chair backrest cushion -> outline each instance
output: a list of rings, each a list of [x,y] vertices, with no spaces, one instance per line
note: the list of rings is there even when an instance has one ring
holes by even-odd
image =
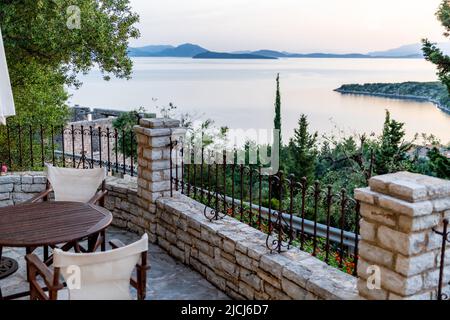
[[[87,202],[95,195],[102,182],[106,177],[106,172],[104,168],[86,169],[60,168],[48,165],[46,166],[47,178],[54,191],[55,197],[55,201]]]
[[[148,251],[148,237],[145,233],[140,240],[130,245],[109,251],[105,252],[87,253],[76,253],[64,252],[59,249],[55,249],[54,254],[54,267],[60,268],[63,277],[67,284],[70,300],[131,300],[130,287],[130,279],[133,271],[141,256],[141,253]]]

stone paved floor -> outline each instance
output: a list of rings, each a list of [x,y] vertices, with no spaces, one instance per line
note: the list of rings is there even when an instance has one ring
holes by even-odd
[[[149,249],[149,261],[151,265],[151,270],[149,271],[147,287],[147,299],[152,300],[224,300],[229,298],[205,279],[197,272],[178,262],[171,257],[158,246],[150,244]],[[11,276],[5,279],[0,280],[0,286],[5,296],[18,292],[24,291],[28,289],[28,285],[26,281],[26,277],[24,257],[25,249],[9,248],[3,248],[3,256],[13,258],[19,261],[19,270]],[[118,239],[127,244],[134,242],[139,238],[137,235],[115,228],[109,228],[107,237],[110,239]],[[40,250],[36,250],[37,255],[42,256]]]

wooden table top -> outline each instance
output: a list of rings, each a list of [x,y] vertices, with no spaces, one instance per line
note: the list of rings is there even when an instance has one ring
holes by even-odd
[[[112,223],[112,214],[106,209],[90,204],[70,202],[56,202],[44,202],[33,204],[24,204],[8,207],[0,208],[0,246],[11,247],[36,247],[46,245],[54,245],[74,241],[97,233],[107,228]]]

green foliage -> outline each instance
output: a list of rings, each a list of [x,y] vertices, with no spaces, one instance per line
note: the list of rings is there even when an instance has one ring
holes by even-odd
[[[389,111],[386,111],[385,121],[382,134],[379,145],[375,154],[375,170],[376,174],[380,175],[402,170],[407,169],[407,156],[406,152],[411,148],[411,144],[404,143],[403,141],[405,133],[403,128],[404,124],[391,119]]]
[[[278,210],[280,206],[280,201],[277,199],[272,198],[270,202],[269,199],[264,199],[262,202],[262,206],[268,208],[270,207],[271,208],[275,210]]]
[[[431,42],[427,39],[423,39],[423,50],[425,58],[429,61],[436,65],[437,69],[437,74],[442,83],[446,86],[450,93],[450,57],[444,54],[442,50],[438,48],[436,44]],[[444,36],[449,37],[450,35],[450,4],[447,0],[443,0],[436,14],[437,18],[445,29]]]
[[[291,165],[289,165],[288,172],[294,172],[299,177],[306,177],[310,183],[314,180],[316,160],[317,156],[316,144],[317,144],[318,133],[316,132],[312,134],[308,131],[309,124],[306,115],[302,114],[298,122],[298,127],[294,131],[294,137],[290,141],[288,147],[289,161]]]
[[[427,155],[430,160],[429,159],[430,167],[431,171],[433,175],[446,179],[450,179],[450,158],[447,158],[441,154],[437,148],[434,148],[430,151],[429,151]]]
[[[128,39],[138,37],[139,33],[134,26],[139,17],[131,11],[128,0],[111,0],[105,1],[83,0],[74,1],[64,0],[45,1],[39,0],[21,0],[19,1],[1,1],[0,6],[0,26],[2,31],[16,106],[17,116],[10,121],[23,124],[63,125],[67,119],[68,113],[66,102],[68,96],[64,86],[73,86],[77,87],[82,84],[75,79],[78,73],[87,73],[94,65],[98,65],[106,80],[111,74],[120,78],[130,78],[132,63],[127,55]],[[67,11],[71,5],[76,5],[80,10],[80,29],[69,29],[67,24],[74,12]]]
[[[316,134],[308,132],[308,124],[306,116],[302,116],[299,122],[299,127],[295,132],[295,136],[287,147],[283,147],[282,153],[289,153],[290,157],[282,157],[281,163],[286,173],[293,174],[299,179],[306,176],[310,185],[313,180],[319,180],[322,186],[331,185],[334,192],[338,192],[344,187],[351,195],[355,188],[366,186],[371,176],[406,170],[448,179],[449,159],[442,154],[443,148],[434,148],[424,157],[414,157],[414,151],[423,148],[405,140],[404,124],[392,119],[390,114],[387,110],[382,134],[378,137],[352,136],[340,138],[333,136],[323,136],[321,143],[316,141]],[[435,146],[439,146],[439,142],[433,136],[424,138]]]

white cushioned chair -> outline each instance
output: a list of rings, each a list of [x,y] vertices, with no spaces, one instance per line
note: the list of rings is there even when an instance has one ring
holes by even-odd
[[[54,192],[55,201],[61,201],[78,202],[98,204],[102,206],[104,205],[104,199],[107,193],[105,187],[106,172],[105,168],[84,169],[64,168],[54,167],[51,165],[47,165],[45,170],[47,177],[47,189],[29,201],[35,203],[41,201],[47,201],[51,192]],[[101,185],[101,191],[97,192],[97,191]]]
[[[95,204],[103,207],[107,192],[105,184],[106,174],[105,168],[84,169],[66,168],[60,168],[47,164],[45,170],[47,178],[47,186],[45,190],[27,202],[32,203],[37,203],[43,201],[49,201],[49,195],[53,192],[56,201],[79,202]],[[106,241],[104,232],[93,236],[90,240],[95,244],[93,251],[96,251],[100,245],[104,250]],[[74,248],[78,252],[85,252],[89,251],[81,246],[77,242],[64,244],[60,247],[65,251]],[[52,257],[49,254],[49,249],[45,245],[44,250],[43,258],[46,263],[50,265]]]
[[[131,300],[130,285],[137,289],[137,298],[141,300],[145,299],[146,291],[147,272],[150,268],[147,263],[148,237],[145,233],[141,239],[134,243],[126,246],[118,240],[111,241],[112,250],[104,252],[84,253],[75,253],[65,252],[59,249],[54,250],[53,271],[34,254],[27,254],[26,259],[29,272],[30,300],[60,300],[64,299],[75,300]],[[48,293],[42,289],[39,279],[40,277],[48,288]],[[67,282],[66,288],[61,281],[61,277]],[[136,267],[136,275],[131,275]]]

